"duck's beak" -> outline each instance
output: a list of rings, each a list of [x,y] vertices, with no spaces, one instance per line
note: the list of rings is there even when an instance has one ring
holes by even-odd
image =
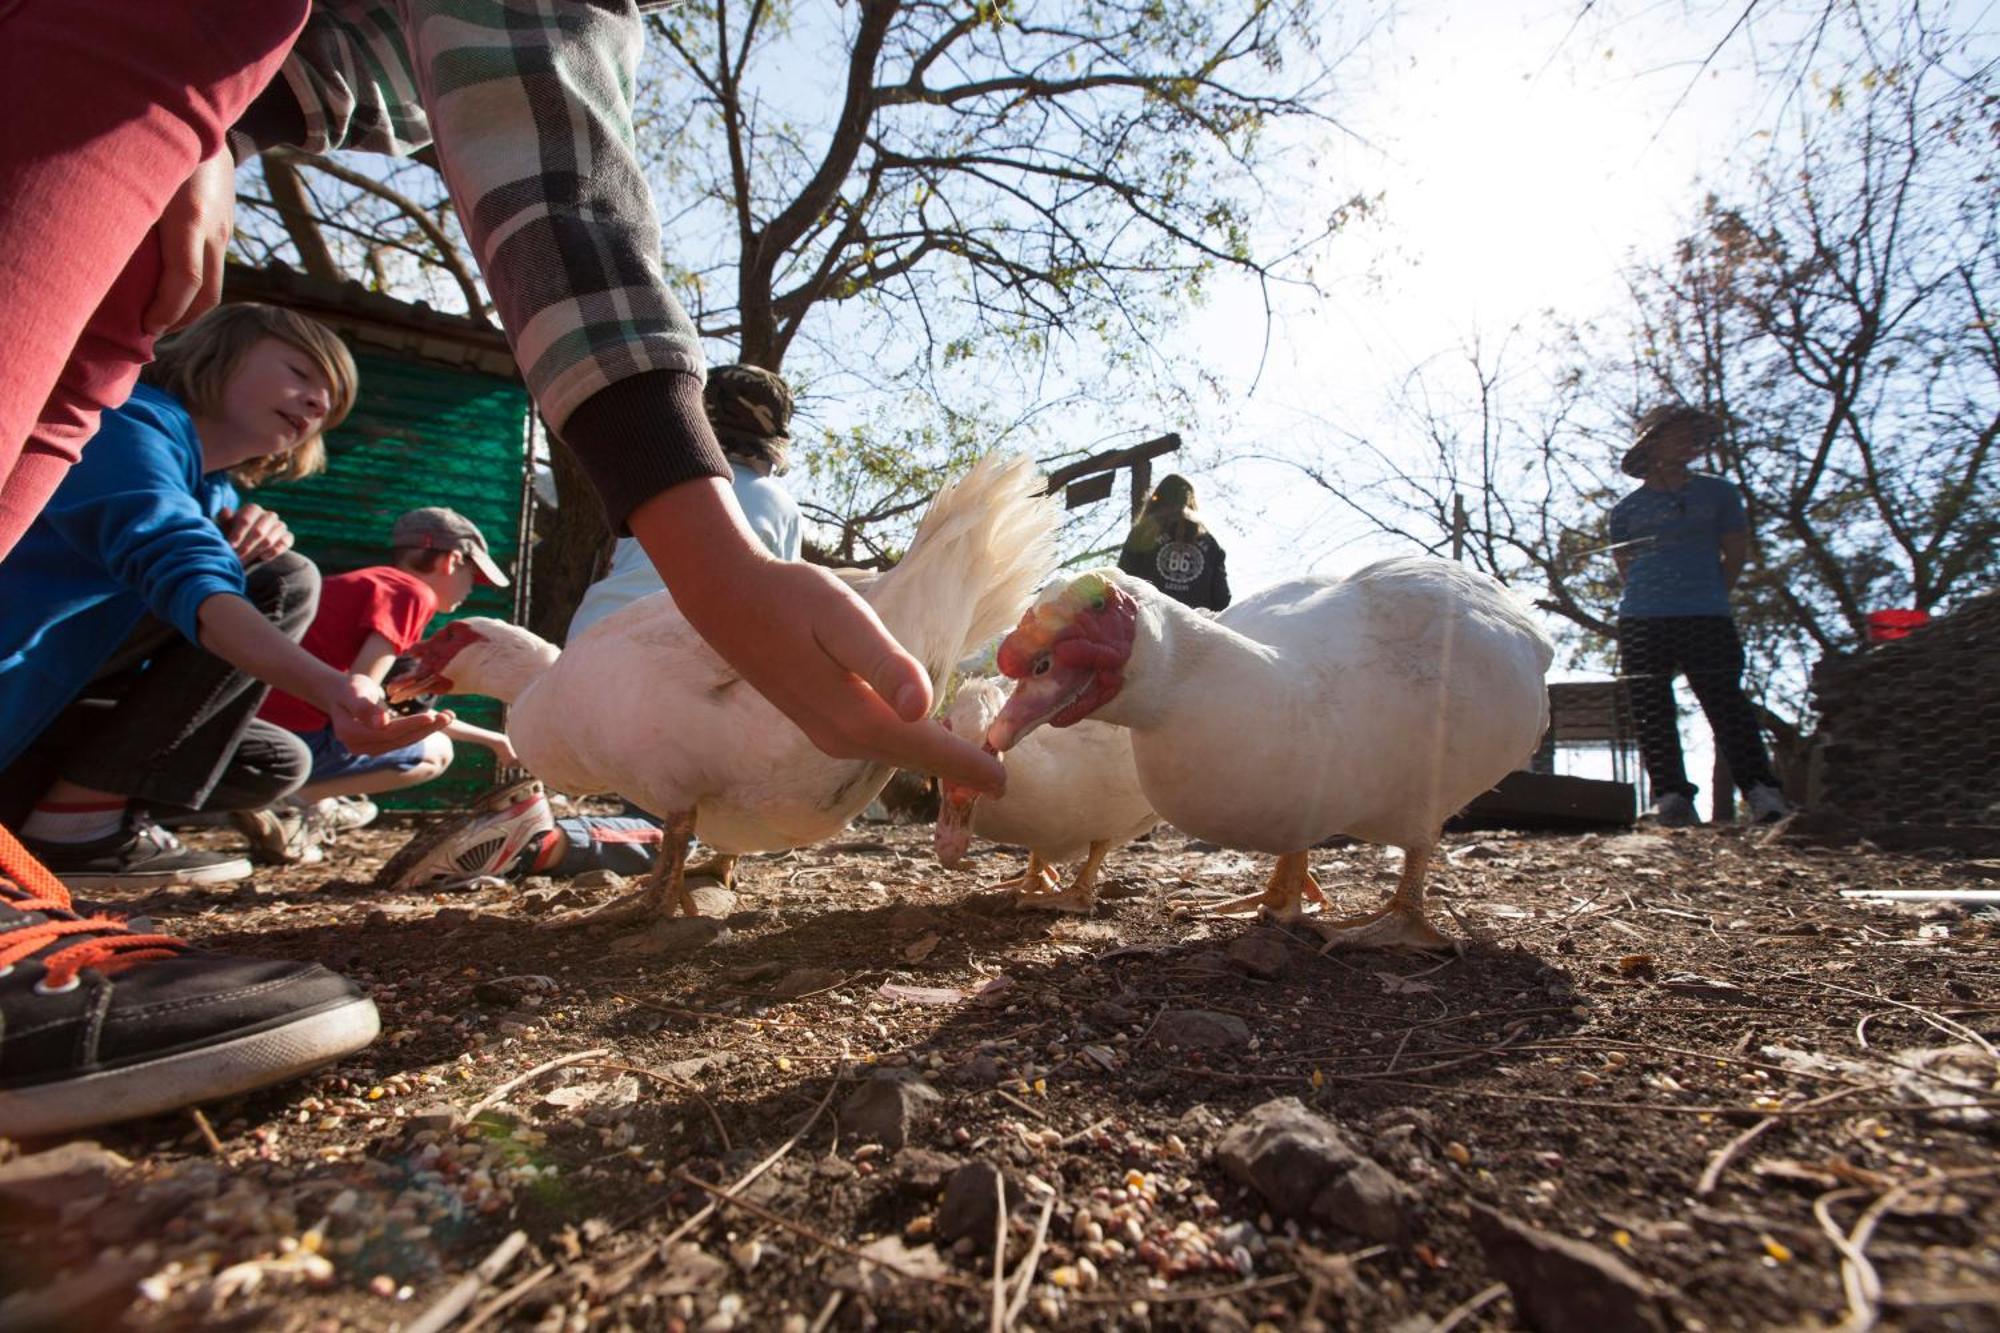
[[[934,833],[934,854],[940,865],[947,869],[956,869],[963,861],[969,849],[971,835],[970,818],[978,797],[976,791],[951,783],[941,783],[939,814]]]
[[[1092,668],[1052,664],[1047,671],[1017,681],[1000,713],[988,727],[985,738],[988,747],[998,753],[1004,753],[1042,724],[1061,714],[1093,685],[1096,674]]]
[[[450,680],[439,675],[413,657],[402,657],[396,661],[382,683],[385,698],[392,704],[401,704],[422,695],[448,693],[452,690]]]

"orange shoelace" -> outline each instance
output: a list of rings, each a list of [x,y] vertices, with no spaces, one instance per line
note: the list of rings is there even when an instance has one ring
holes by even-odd
[[[174,957],[188,946],[172,936],[132,933],[117,916],[99,915],[68,920],[47,920],[0,935],[0,973],[58,939],[76,934],[96,936],[61,949],[41,960],[47,973],[40,984],[50,990],[70,990],[82,970],[89,967],[109,975],[148,960]],[[68,890],[20,844],[11,832],[0,825],[0,879],[11,880],[18,893],[0,894],[0,901],[22,912],[44,911],[75,915]]]

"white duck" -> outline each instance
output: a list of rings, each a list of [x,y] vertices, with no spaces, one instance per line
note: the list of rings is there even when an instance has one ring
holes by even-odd
[[[524,765],[551,787],[575,794],[612,791],[664,816],[668,834],[645,892],[592,918],[697,912],[682,881],[690,835],[727,854],[805,846],[838,832],[882,790],[892,770],[882,763],[830,758],[720,659],[684,619],[668,593],[641,599],[599,621],[562,651],[522,628],[477,616],[453,622],[419,646],[388,684],[391,698],[438,692],[483,693],[509,702],[508,736]],[[849,579],[894,636],[940,681],[954,661],[1007,626],[1051,571],[1056,511],[1028,460],[990,455],[934,498],[905,557],[889,572]]]
[[[1099,868],[1109,851],[1152,829],[1160,821],[1138,786],[1129,731],[1103,723],[1086,721],[1065,729],[1037,731],[1006,756],[1007,789],[1001,798],[985,797],[952,783],[943,783],[933,848],[940,864],[953,869],[964,857],[972,834],[1029,849],[1029,866],[1018,879],[997,887],[1017,889],[1016,907],[1087,913],[1094,909]],[[1001,711],[1008,695],[1004,681],[982,676],[962,682],[942,720],[958,736],[982,736]],[[1085,858],[1068,887],[1060,890],[1051,867]]]
[[[1301,894],[1314,889],[1307,850],[1330,835],[1344,834],[1404,850],[1402,878],[1389,905],[1359,917],[1316,923],[1331,944],[1450,946],[1426,919],[1422,885],[1443,821],[1530,757],[1547,723],[1546,684],[1554,647],[1507,590],[1490,578],[1439,560],[1410,557],[1380,561],[1344,578],[1303,577],[1274,586],[1220,619],[1205,618],[1135,579],[1104,569],[1043,594],[1001,646],[998,666],[1018,684],[986,738],[994,750],[1006,752],[1045,721],[1061,728],[1091,716],[1130,729],[1140,788],[1162,817],[1189,833],[1221,845],[1280,857],[1260,901],[1279,915],[1297,917]]]

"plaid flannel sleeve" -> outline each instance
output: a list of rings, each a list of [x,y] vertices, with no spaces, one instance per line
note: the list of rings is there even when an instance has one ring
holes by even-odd
[[[268,118],[253,114],[242,128],[257,147],[290,140],[314,153],[344,148],[404,154],[430,143],[520,367],[544,419],[576,450],[619,530],[631,508],[658,490],[698,476],[731,475],[699,408],[703,360],[692,324],[664,282],[660,261],[660,226],[632,139],[632,99],[643,36],[638,7],[628,0],[318,0],[285,71],[283,92],[298,104],[287,131],[271,138]]]

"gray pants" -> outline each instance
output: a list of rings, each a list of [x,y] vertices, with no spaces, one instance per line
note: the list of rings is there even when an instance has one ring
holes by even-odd
[[[170,626],[148,616],[95,675],[79,696],[0,778],[0,815],[16,820],[56,777],[122,795],[159,812],[254,809],[266,805],[303,786],[312,768],[309,750],[292,732],[255,718],[269,687],[181,636]],[[318,567],[301,555],[289,552],[246,570],[246,598],[295,643],[304,635],[316,611],[320,582]]]

